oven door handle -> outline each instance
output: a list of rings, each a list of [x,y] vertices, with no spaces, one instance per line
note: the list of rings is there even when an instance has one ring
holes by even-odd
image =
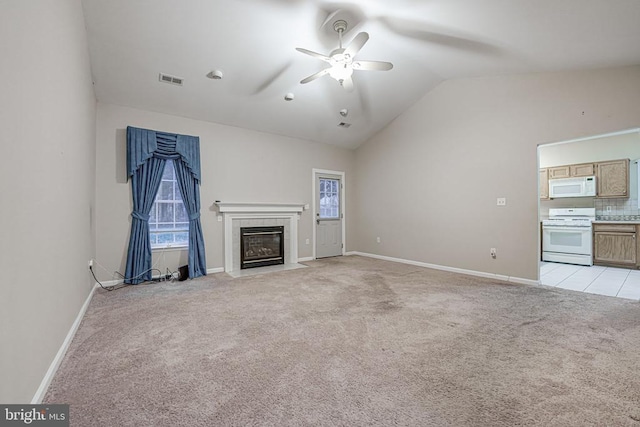
[[[556,226],[543,226],[543,231],[550,231],[565,232],[563,231],[570,232],[577,232],[575,231],[582,232],[591,232],[592,227],[576,227]]]

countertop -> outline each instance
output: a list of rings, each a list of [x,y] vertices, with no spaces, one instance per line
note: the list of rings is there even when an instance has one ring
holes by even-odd
[[[594,223],[592,224],[640,224],[640,220],[596,220],[592,222]]]

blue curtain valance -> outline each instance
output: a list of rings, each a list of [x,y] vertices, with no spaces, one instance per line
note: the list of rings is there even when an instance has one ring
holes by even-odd
[[[163,159],[163,160],[181,158],[188,168],[192,176],[199,182],[201,177],[200,170],[199,137],[194,136],[174,134],[127,126],[127,170],[129,179],[134,174],[139,167],[152,157]]]

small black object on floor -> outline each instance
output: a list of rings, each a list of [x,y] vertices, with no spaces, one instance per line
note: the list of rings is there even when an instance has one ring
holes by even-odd
[[[185,265],[180,267],[179,268],[179,281],[184,281],[189,277],[188,266],[189,265]]]

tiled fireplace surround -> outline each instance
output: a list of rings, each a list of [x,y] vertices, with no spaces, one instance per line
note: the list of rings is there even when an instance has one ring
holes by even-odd
[[[219,212],[223,215],[224,227],[224,272],[234,272],[240,270],[240,228],[256,226],[284,226],[284,265],[294,264],[298,263],[298,221],[304,208],[304,204],[294,203],[242,203],[216,202]]]

